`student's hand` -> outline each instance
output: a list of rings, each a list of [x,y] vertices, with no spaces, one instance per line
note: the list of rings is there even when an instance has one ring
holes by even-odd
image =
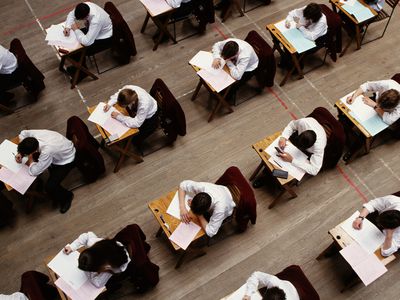
[[[111,108],[111,106],[107,104],[103,107],[103,111],[106,112]]]
[[[286,28],[290,28],[291,24],[290,25],[290,21],[286,20],[285,22],[285,26]]]
[[[63,252],[68,255],[69,254],[73,252],[72,248],[68,245],[64,247]]]
[[[242,299],[243,300],[251,300],[251,296],[245,295],[244,295]]]
[[[191,217],[189,213],[185,207],[180,207],[180,213],[181,221],[187,224],[188,223],[191,221]]]
[[[68,28],[64,28],[63,32],[64,36],[68,37],[70,34],[70,30],[72,29]]]
[[[362,101],[363,99],[364,104],[365,104],[371,107],[375,107],[376,106],[376,102],[371,99],[368,97],[363,96]]]
[[[215,69],[217,69],[221,67],[221,60],[219,58],[215,58],[212,63],[212,67]]]
[[[285,153],[279,154],[277,155],[281,158],[283,158],[281,159],[287,162],[292,162],[293,158],[289,153],[283,152]]]
[[[347,97],[346,101],[348,104],[352,104],[355,98],[357,97],[353,97],[356,95],[355,94],[354,92],[353,94]]]
[[[77,23],[74,23],[71,25],[71,29],[74,30],[74,31],[79,29],[79,27]]]
[[[278,144],[279,148],[283,150],[286,146],[286,138],[282,137],[280,137]]]
[[[353,222],[352,227],[353,225],[353,228],[358,230],[362,229],[363,220],[360,218],[356,218]]]
[[[23,156],[19,153],[18,153],[15,155],[15,159],[17,163],[22,163]]]
[[[116,119],[119,114],[120,116],[120,113],[115,111],[111,113],[111,117],[115,119]]]

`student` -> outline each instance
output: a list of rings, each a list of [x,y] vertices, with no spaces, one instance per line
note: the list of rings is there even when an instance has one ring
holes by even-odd
[[[8,89],[18,83],[22,83],[17,67],[18,67],[17,60],[14,54],[7,49],[0,45],[0,102],[6,102],[10,100],[14,97],[14,94],[7,92]]]
[[[16,292],[10,295],[0,294],[0,300],[29,300],[23,293],[19,292]]]
[[[296,24],[296,27],[301,31],[305,38],[314,41],[320,37],[326,34],[328,29],[327,20],[324,14],[323,14],[319,5],[315,3],[311,3],[306,6],[301,8],[290,11],[286,19],[285,24],[286,28],[290,28],[290,24],[293,20]]]
[[[394,253],[397,252],[400,247],[400,197],[392,195],[386,195],[388,196],[380,197],[376,198],[363,205],[363,209],[361,211],[359,215],[353,222],[353,228],[360,230],[362,229],[363,220],[371,213],[378,212],[379,214],[376,220],[378,226],[383,227],[383,232],[385,236],[385,240],[381,248],[381,252],[382,256],[389,256]]]
[[[60,204],[60,212],[64,213],[69,210],[74,194],[60,185],[63,180],[74,166],[74,162],[76,150],[72,142],[60,134],[56,132],[48,130],[23,130],[19,136],[18,152],[15,158],[18,163],[22,163],[23,157],[28,156],[28,159],[26,163],[29,167],[29,173],[33,176],[37,176],[41,174],[47,169],[49,170],[49,177],[46,184],[46,190],[52,199]]]
[[[139,133],[133,137],[133,142],[140,146],[144,139],[153,133],[158,127],[158,108],[157,101],[148,93],[143,89],[134,85],[127,85],[110,97],[108,103],[103,109],[108,112],[109,108],[117,103],[120,107],[126,108],[130,116],[125,116],[117,112],[113,112],[111,116],[130,128],[139,128]]]
[[[191,212],[197,217],[203,229],[209,237],[214,236],[218,231],[224,219],[232,215],[234,207],[236,206],[233,200],[232,195],[228,187],[205,182],[197,182],[189,180],[181,181],[178,192],[180,209],[181,220],[186,223],[190,222],[191,217],[185,206],[185,195],[188,194],[193,197],[189,204]],[[209,222],[206,218],[210,215]]]
[[[267,288],[262,296],[262,299],[269,300],[300,300],[299,295],[296,289],[290,281],[282,280],[275,276],[262,272],[256,271],[249,277],[246,283],[246,291],[243,300],[250,300],[252,294],[256,292],[260,288],[267,287]]]
[[[385,3],[385,0],[366,0],[365,2],[372,8],[377,12],[381,11],[382,10]]]

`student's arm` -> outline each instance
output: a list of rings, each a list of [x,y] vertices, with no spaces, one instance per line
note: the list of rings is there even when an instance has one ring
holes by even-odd
[[[394,241],[393,238],[394,230],[396,229],[386,229],[384,230],[385,238],[383,245],[382,243],[381,252],[382,256],[389,256],[398,251],[399,247]]]
[[[215,235],[216,235],[219,230],[225,217],[224,213],[223,212],[219,212],[214,210],[214,211],[210,219],[210,220],[203,228],[208,236],[211,237]],[[201,222],[200,217],[205,218],[202,216],[199,217],[200,222]]]
[[[75,240],[69,245],[72,251],[75,251],[82,247],[89,247],[91,246],[98,241],[102,239],[98,238],[96,234],[92,232],[86,232],[88,233],[83,233]]]
[[[292,134],[298,130],[297,128],[298,120],[292,120],[285,128],[282,133],[281,136],[287,140],[289,139]]]
[[[113,274],[108,272],[103,272],[99,273],[93,272],[85,272],[89,279],[92,284],[98,288],[104,287],[109,279],[111,278]]]
[[[302,161],[295,159],[292,160],[292,164],[302,169],[307,173],[314,176],[317,175],[320,170],[322,166],[324,154],[324,150],[322,148],[322,152],[321,150],[316,151],[311,155],[310,160]]]
[[[360,89],[364,90],[363,91],[363,93],[372,92],[381,92],[381,93],[389,89],[390,89],[391,84],[390,86],[392,80],[381,80],[377,81],[368,81],[361,85],[360,84]]]
[[[115,93],[112,95],[110,97],[107,103],[110,106],[114,106],[117,102],[118,96],[120,92],[120,91],[128,87],[124,86]]]
[[[86,35],[79,29],[75,30],[75,33],[79,42],[83,45],[85,46],[89,46],[93,44],[97,37],[101,29],[101,24],[100,24],[97,22],[91,21],[93,22],[90,22],[89,30]]]
[[[382,109],[378,108],[374,110],[382,117],[382,119],[387,125],[391,125],[400,119],[400,108],[398,107],[397,107],[391,112],[384,112]]]
[[[32,176],[37,176],[44,172],[51,164],[52,162],[52,157],[48,154],[44,152],[41,152],[39,157],[38,162],[32,162],[29,166],[29,174]]]
[[[72,24],[76,22],[75,15],[75,9],[71,11],[70,11],[67,16],[67,18],[65,22],[65,27],[67,28],[71,28]]]
[[[303,12],[303,8],[297,8],[299,9],[295,9],[289,12],[287,17],[286,18],[286,22],[290,22],[295,21],[297,23],[301,16],[302,16]]]
[[[231,76],[236,80],[240,80],[242,77],[248,66],[250,61],[250,57],[242,57],[237,63],[237,65],[233,64],[229,59],[226,63],[229,68]]]
[[[318,38],[322,36],[327,29],[327,24],[320,20],[313,26],[309,26],[311,27],[311,29],[301,26],[298,28],[302,33],[304,37],[312,41],[314,41]]]
[[[225,41],[221,41],[216,43],[215,43],[212,48],[212,55],[214,59],[221,59],[221,57],[220,55],[224,45],[227,42]]]
[[[363,208],[360,213],[358,217],[354,220],[352,225],[354,229],[362,229],[362,224],[365,217],[370,213],[368,209],[364,207]]]
[[[186,223],[190,222],[191,219],[184,202],[185,202],[185,197],[186,193],[192,194],[196,194],[200,192],[204,191],[203,187],[198,183],[194,181],[190,180],[185,180],[180,183],[178,191],[179,202],[181,219],[183,221]]]
[[[371,200],[363,205],[369,212],[370,213],[376,211],[380,212],[384,210],[391,205],[391,201],[390,200],[392,196],[390,195],[387,196],[379,197],[372,200]]]
[[[181,6],[182,0],[166,0],[167,4],[172,7],[175,8],[179,8]]]
[[[261,272],[257,271],[256,271],[249,277],[246,283],[246,295],[250,296],[254,293],[260,288],[266,287],[269,288],[275,286],[276,286],[276,282],[280,280],[276,277],[276,276]]]
[[[115,118],[126,126],[132,128],[138,128],[143,124],[150,109],[150,105],[147,105],[139,101],[137,112],[135,117],[133,118],[129,116],[125,116],[121,114],[116,115],[118,116]]]

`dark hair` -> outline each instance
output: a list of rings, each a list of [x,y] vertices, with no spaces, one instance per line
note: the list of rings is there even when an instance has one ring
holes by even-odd
[[[400,100],[400,95],[399,91],[393,89],[389,89],[381,94],[379,98],[377,99],[377,103],[381,109],[386,110],[392,110],[399,104]]]
[[[400,226],[400,211],[396,210],[387,210],[389,211],[385,211],[378,215],[377,222],[383,229],[394,229]]]
[[[234,56],[238,53],[239,49],[239,47],[237,43],[233,41],[228,41],[223,47],[222,51],[221,52],[221,57],[224,59],[226,59],[230,58]]]
[[[321,9],[319,5],[315,3],[311,3],[307,5],[303,11],[303,15],[305,19],[310,20],[314,23],[318,22],[318,20],[322,17],[322,13]]]
[[[39,146],[39,143],[37,139],[33,137],[26,137],[18,144],[17,149],[18,153],[19,153],[24,156],[27,155],[29,155],[33,153],[38,150]]]
[[[286,300],[286,296],[285,292],[281,289],[277,287],[273,287],[265,290],[264,294],[262,295],[262,299],[265,300]]]
[[[122,106],[126,106],[130,104],[138,99],[138,96],[136,92],[130,89],[124,89],[120,91],[117,98],[118,104],[120,104]]]
[[[95,243],[92,247],[88,248],[81,252],[78,261],[78,268],[84,271],[95,272],[102,272],[105,265],[109,265],[113,268],[117,268],[127,262],[127,256],[124,247],[117,244],[114,240],[105,239]]]
[[[306,130],[299,135],[297,136],[295,145],[300,149],[303,150],[305,150],[311,147],[315,143],[316,139],[316,133],[312,130]]]
[[[207,212],[211,205],[211,199],[210,195],[204,192],[200,192],[193,197],[191,204],[191,208],[192,212],[196,215],[202,215]]]
[[[79,3],[75,8],[74,14],[76,19],[81,20],[85,18],[89,15],[90,9],[90,7],[85,3]]]

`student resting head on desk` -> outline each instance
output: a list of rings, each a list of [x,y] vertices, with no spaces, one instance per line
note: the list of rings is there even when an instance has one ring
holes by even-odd
[[[326,34],[328,29],[327,20],[321,9],[319,5],[315,3],[311,3],[306,6],[301,8],[290,11],[285,21],[285,26],[290,29],[290,23],[295,22],[297,28],[301,31],[305,38],[314,41],[320,37]]]
[[[185,206],[185,195],[188,194],[193,197],[189,202],[189,204],[191,211],[198,219],[201,226],[208,236],[211,237],[217,233],[224,219],[232,215],[233,211],[236,206],[231,193],[228,187],[211,183],[203,182],[197,182],[189,180],[181,181],[178,192],[180,209],[181,220],[186,223],[190,222],[191,217]]]
[[[72,142],[57,132],[48,130],[23,130],[19,135],[18,153],[15,158],[18,163],[22,163],[23,156],[29,157],[26,163],[29,167],[29,174],[33,176],[37,176],[41,174],[47,169],[49,170],[49,177],[46,184],[46,191],[55,203],[56,200],[60,206],[60,212],[64,213],[69,210],[74,194],[61,186],[61,182],[63,181],[74,166],[74,162],[76,150]]]
[[[246,291],[243,300],[251,300],[251,295],[256,292],[260,288],[267,288],[262,295],[262,299],[267,300],[300,300],[298,293],[296,289],[290,281],[282,280],[275,276],[265,273],[256,271],[248,279],[246,283]]]
[[[8,89],[16,85],[20,85],[21,81],[19,73],[17,69],[18,65],[17,60],[14,54],[7,49],[0,45],[0,103],[5,104],[14,97],[14,94],[7,92]]]
[[[398,251],[400,247],[400,197],[392,195],[387,195],[387,196],[376,198],[363,205],[363,209],[361,211],[359,216],[354,220],[353,224],[353,228],[361,230],[364,218],[368,216],[371,213],[378,212],[379,214],[376,220],[377,225],[382,228],[385,236],[385,240],[381,248],[381,252],[382,256],[389,256]]]

